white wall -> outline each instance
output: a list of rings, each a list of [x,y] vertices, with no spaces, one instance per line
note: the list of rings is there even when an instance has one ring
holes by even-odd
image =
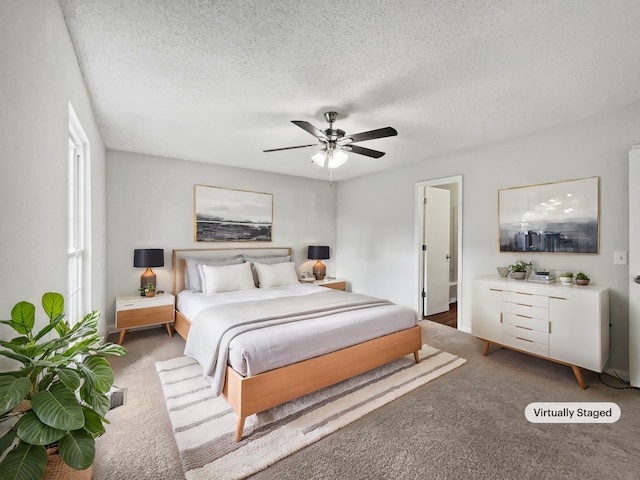
[[[7,319],[14,304],[21,300],[27,300],[35,304],[41,313],[40,298],[45,291],[67,292],[67,254],[69,101],[73,106],[91,143],[92,161],[92,237],[93,247],[92,308],[104,311],[105,274],[105,152],[74,52],[58,3],[54,0],[3,0],[0,5],[0,159],[2,170],[0,177],[0,274],[3,278],[0,293],[0,318]],[[0,334],[3,339],[9,333],[5,328]],[[46,321],[43,315],[38,315],[38,322]]]
[[[583,270],[591,276],[592,282],[611,287],[611,347],[610,368],[628,370],[628,267],[613,264],[613,251],[628,251],[628,151],[640,138],[640,104],[568,126],[433,160],[425,160],[414,166],[341,182],[338,186],[338,239],[337,274],[350,280],[354,291],[385,297],[416,309],[418,305],[418,256],[415,227],[416,206],[415,183],[463,174],[463,204],[461,208],[463,219],[463,239],[461,293],[462,329],[470,331],[471,280],[474,276],[496,273],[496,266],[509,264],[520,258],[553,269]],[[497,189],[580,178],[598,175],[601,179],[600,226],[600,253],[596,255],[499,253],[497,241]]]
[[[153,269],[157,276],[158,288],[167,291],[172,289],[171,250],[186,248],[259,247],[293,247],[295,265],[308,265],[309,272],[313,263],[306,258],[307,246],[311,244],[330,245],[332,257],[336,243],[336,186],[323,181],[189,161],[107,150],[107,196],[109,200],[107,213],[108,235],[107,314],[110,324],[115,324],[114,307],[115,296],[136,295],[142,270],[132,267],[134,249],[149,247],[165,249],[165,268]],[[272,242],[244,242],[238,243],[194,242],[194,204],[193,189],[195,184],[253,191],[273,194],[273,217]],[[326,262],[328,275],[335,273],[334,262],[332,258]]]

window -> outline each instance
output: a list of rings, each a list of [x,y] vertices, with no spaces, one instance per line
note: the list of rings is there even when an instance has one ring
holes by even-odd
[[[68,293],[66,303],[66,318],[70,325],[78,323],[89,310],[90,305],[90,211],[89,142],[71,105],[69,105],[69,176],[68,193],[69,197],[68,208]]]

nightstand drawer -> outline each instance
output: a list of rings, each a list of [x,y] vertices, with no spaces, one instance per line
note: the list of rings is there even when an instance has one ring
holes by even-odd
[[[170,305],[174,305],[174,299],[173,295],[164,294],[160,294],[153,297],[134,296],[124,297],[120,297],[117,299],[116,306],[117,311],[131,310]]]
[[[318,283],[318,285],[328,288],[345,291],[346,289],[346,281],[343,281],[331,282],[330,281],[326,283]]]
[[[165,323],[169,323],[174,321],[174,304],[167,305],[116,311],[116,328],[121,329]]]

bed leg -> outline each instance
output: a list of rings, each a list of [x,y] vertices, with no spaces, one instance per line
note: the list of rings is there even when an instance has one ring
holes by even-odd
[[[419,351],[415,351],[414,354],[415,364],[420,363]]]
[[[239,415],[238,418],[234,440],[234,442],[240,442],[242,439],[243,431],[244,427],[245,417]]]

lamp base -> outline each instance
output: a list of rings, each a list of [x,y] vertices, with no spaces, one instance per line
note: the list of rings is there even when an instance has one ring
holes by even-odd
[[[322,280],[325,278],[326,274],[326,266],[319,260],[314,264],[313,269],[313,274],[317,280]]]
[[[145,296],[144,290],[145,290],[148,284],[152,284],[155,292],[156,282],[156,274],[152,271],[150,267],[147,267],[145,272],[141,275],[140,279],[141,296]]]

